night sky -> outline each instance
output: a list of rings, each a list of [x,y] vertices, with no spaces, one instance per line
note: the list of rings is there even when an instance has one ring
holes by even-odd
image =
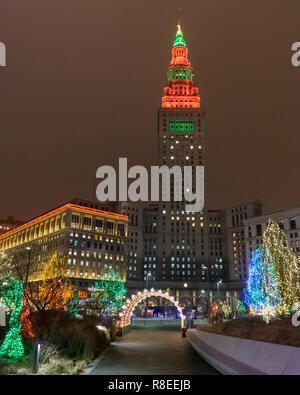
[[[207,203],[209,208],[222,208],[243,202],[255,197],[265,202],[265,211],[300,206],[300,69],[291,66],[291,44],[300,40],[299,20],[300,16],[300,0],[165,0],[161,1],[139,0],[2,0],[0,7],[0,40],[7,46],[7,68],[0,68],[0,179],[1,191],[0,219],[12,214],[19,219],[30,218],[75,197],[93,199],[96,168],[100,165],[114,165],[120,156],[128,157],[130,164],[149,165],[156,162],[157,148],[157,108],[160,103],[178,20],[180,20],[201,95],[201,105],[207,109],[207,164],[208,192]]]

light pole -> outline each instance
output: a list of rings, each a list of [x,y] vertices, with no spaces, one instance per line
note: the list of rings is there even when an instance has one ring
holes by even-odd
[[[206,278],[207,282],[206,286],[207,284],[206,288],[208,289],[206,289],[207,293],[207,313],[208,315],[209,307],[209,303],[210,305],[209,300],[209,271],[208,266],[204,266],[202,267],[205,271],[206,269]]]
[[[207,287],[207,294],[208,296],[209,286],[209,270],[207,266],[206,266],[201,267],[205,270],[206,270],[207,274],[206,273]]]
[[[151,276],[151,272],[148,272],[146,278],[146,282],[147,280],[146,287],[148,291],[149,288],[149,279]],[[145,314],[145,318],[147,318],[148,302],[148,298],[146,299]]]
[[[25,284],[27,285],[29,277],[30,268],[31,258],[31,247],[29,246],[26,247],[26,251],[28,254],[27,265]]]
[[[149,280],[151,276],[151,272],[148,272],[147,275],[147,279],[146,277],[147,284],[146,282],[147,286],[147,290],[149,287]]]
[[[218,296],[220,296],[220,285],[222,282],[222,280],[220,280],[217,282]]]

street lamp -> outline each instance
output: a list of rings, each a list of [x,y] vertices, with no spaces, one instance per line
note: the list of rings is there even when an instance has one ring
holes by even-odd
[[[207,271],[206,277],[207,281],[207,287],[206,285],[207,291],[207,313],[209,310],[210,301],[209,296],[209,271],[208,266],[202,266],[202,270],[203,269]]]
[[[206,277],[207,281],[207,293],[208,295],[209,287],[209,270],[207,266],[204,266],[201,268],[207,271]]]
[[[149,289],[149,279],[151,276],[151,272],[148,272],[146,278],[147,283],[145,284],[147,284],[146,288]],[[148,301],[148,297],[146,300],[145,313],[145,317],[147,317]]]
[[[217,282],[218,296],[220,295],[220,285],[222,282],[222,280],[220,280]]]
[[[187,288],[188,286],[188,284],[186,283],[184,283],[184,288]]]
[[[151,277],[151,272],[148,272],[147,275],[147,279],[146,277],[147,283],[147,290],[149,288],[149,284],[148,286],[149,282],[149,278]]]
[[[30,268],[31,260],[31,253],[32,251],[30,246],[28,246],[25,248],[27,253],[28,253],[27,261],[26,276],[25,283],[27,284],[29,277]]]

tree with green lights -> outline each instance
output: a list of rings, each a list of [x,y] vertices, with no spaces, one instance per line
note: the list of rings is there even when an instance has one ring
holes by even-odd
[[[23,283],[19,280],[14,279],[11,275],[7,275],[7,277],[0,280],[0,296],[4,305],[8,308],[12,310],[9,321],[9,329],[2,344],[0,348],[0,355],[3,357],[12,358],[16,359],[21,358],[24,354],[24,348],[22,343],[21,334],[21,325],[20,317],[23,305],[24,295]]]
[[[247,313],[247,309],[246,305],[243,302],[239,300],[237,304],[237,312],[238,316],[243,315]]]
[[[270,219],[268,222],[267,228],[263,235],[263,245],[267,261],[268,260],[272,260],[275,268],[278,287],[281,297],[281,303],[278,307],[277,311],[279,315],[285,315],[290,313],[292,305],[299,300],[299,260],[289,247],[284,231],[280,229],[279,225]]]
[[[75,290],[74,295],[72,303],[70,310],[71,316],[75,319],[78,314],[77,310],[78,308],[78,292],[76,291]]]
[[[112,312],[112,310],[120,308],[123,304],[123,298],[127,291],[126,287],[124,282],[119,275],[119,273],[115,273],[112,268],[108,272],[107,278],[96,282],[95,284],[95,288],[101,290],[96,292],[97,294],[98,307],[102,306],[108,312]]]

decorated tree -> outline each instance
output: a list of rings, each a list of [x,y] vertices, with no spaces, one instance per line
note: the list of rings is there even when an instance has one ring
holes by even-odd
[[[211,311],[210,316],[211,318],[215,318],[219,312],[219,308],[217,303],[215,302],[214,302],[211,307]]]
[[[70,310],[71,316],[75,319],[78,314],[77,310],[78,308],[78,292],[74,292],[74,295],[72,303]]]
[[[49,262],[45,263],[40,276],[41,280],[37,282],[32,286],[30,288],[31,292],[31,296],[30,300],[34,305],[38,311],[51,310],[63,310],[69,306],[73,295],[73,288],[67,276],[67,266],[66,257],[60,258],[55,254],[50,260]]]
[[[237,304],[237,315],[239,316],[243,315],[247,313],[247,308],[245,304],[241,301],[239,300]]]
[[[222,316],[226,319],[229,319],[231,316],[232,312],[232,308],[229,303],[225,302],[221,304],[221,310],[220,308]]]
[[[18,281],[23,285],[23,289],[27,290],[24,295],[23,300],[23,306],[20,318],[22,326],[21,328],[21,332],[24,337],[31,338],[33,337],[33,334],[30,319],[30,310],[28,301],[29,301],[30,296],[28,291],[30,286],[30,282],[32,278],[36,272],[36,268],[31,259],[30,260],[31,252],[31,248],[27,247],[15,253],[8,253],[0,252],[0,281],[7,282],[7,277],[12,278],[16,281]]]
[[[21,281],[23,285],[23,289],[26,289],[37,271],[37,267],[34,264],[31,258],[31,247],[26,248],[22,249],[18,252],[12,253],[0,252],[0,279],[5,278],[8,274],[16,280]]]
[[[274,314],[278,307],[281,303],[281,299],[277,283],[277,279],[275,267],[271,256],[265,252],[264,248],[261,247],[252,253],[252,258],[249,267],[249,274],[247,284],[247,288],[244,290],[245,302],[252,312],[262,314],[265,320],[269,322],[271,314]]]
[[[293,304],[299,301],[299,260],[291,250],[288,245],[285,234],[280,228],[278,224],[269,219],[267,228],[263,235],[263,246],[265,251],[266,259],[273,262],[275,268],[278,288],[281,298],[281,302],[278,306],[278,313],[281,315],[285,315],[289,313]]]
[[[98,303],[98,308],[103,309],[108,313],[118,309],[123,305],[123,298],[127,291],[126,287],[124,282],[119,275],[119,273],[115,273],[111,268],[107,274],[107,278],[96,282],[95,287],[98,290],[96,294],[96,299]]]
[[[32,327],[32,323],[30,319],[30,309],[29,305],[28,300],[29,293],[27,288],[24,293],[24,301],[20,319],[21,321],[21,333],[23,337],[23,338],[32,339],[36,336],[35,335]]]
[[[4,357],[17,359],[22,357],[24,354],[24,350],[22,342],[20,330],[21,330],[21,325],[20,316],[23,304],[24,293],[23,289],[23,285],[21,281],[17,280],[8,274],[6,278],[2,277],[0,281],[0,296],[4,304],[7,308],[11,310],[9,322],[9,329],[2,344],[0,348],[0,355]]]

